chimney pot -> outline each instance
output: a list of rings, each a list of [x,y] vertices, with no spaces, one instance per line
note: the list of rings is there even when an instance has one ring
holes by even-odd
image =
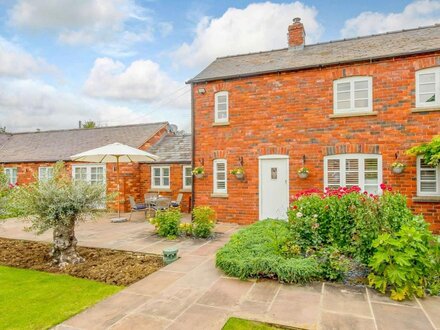
[[[304,48],[305,40],[305,33],[304,26],[301,22],[301,18],[297,17],[293,19],[293,23],[288,27],[288,41],[289,49],[297,50],[298,49],[302,49]]]

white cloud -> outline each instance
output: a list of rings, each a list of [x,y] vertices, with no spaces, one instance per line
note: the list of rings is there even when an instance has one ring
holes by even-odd
[[[344,27],[341,31],[341,35],[344,37],[352,37],[385,32],[430,25],[440,22],[440,1],[430,0],[422,0],[420,1],[415,1],[407,5],[402,12],[385,14],[378,12],[363,12],[356,17],[346,21]]]
[[[30,54],[17,45],[8,41],[0,36],[0,76],[21,77],[27,77],[34,74],[45,73],[56,73],[57,69],[42,59],[34,56]]]
[[[161,34],[170,30],[170,23],[160,22],[156,24],[152,14],[149,10],[137,5],[134,0],[92,0],[88,1],[66,0],[49,1],[45,0],[19,0],[9,13],[9,23],[13,26],[32,31],[51,31],[56,34],[58,39],[61,43],[73,46],[82,45],[89,45],[99,52],[114,56],[133,55],[133,52],[129,50],[135,43],[153,41],[156,30]]]
[[[248,5],[245,9],[229,8],[220,18],[203,17],[198,24],[195,33],[195,39],[190,43],[184,43],[173,54],[174,59],[184,65],[191,67],[199,67],[204,66],[217,57],[221,56],[268,50],[287,47],[287,29],[294,17],[301,17],[306,31],[306,43],[313,43],[318,41],[323,30],[322,26],[316,21],[317,10],[297,1],[292,3],[285,3],[277,4],[269,2]]]
[[[98,58],[95,62],[88,78],[84,86],[84,90],[87,95],[94,97],[123,100],[130,100],[147,102],[151,104],[166,103],[171,106],[189,109],[189,96],[183,97],[177,97],[190,88],[183,83],[179,83],[173,80],[161,70],[159,64],[149,60],[137,60],[126,66],[122,63],[109,58]],[[180,90],[180,93],[171,96],[170,94]]]
[[[127,107],[97,101],[79,97],[71,93],[62,91],[52,86],[37,80],[27,79],[0,79],[0,126],[6,126],[9,131],[31,131],[37,128],[43,129],[72,128],[77,127],[79,120],[86,120],[90,119],[100,123],[123,124],[137,122],[141,115]],[[152,118],[148,116],[143,116],[143,122],[152,121]]]

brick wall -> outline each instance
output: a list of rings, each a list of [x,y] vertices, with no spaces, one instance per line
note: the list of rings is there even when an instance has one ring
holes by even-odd
[[[416,159],[405,155],[404,151],[414,145],[427,141],[440,132],[440,112],[412,112],[415,102],[415,70],[440,65],[440,53],[409,57],[291,72],[287,72],[223,81],[194,84],[195,158],[195,167],[203,159],[207,176],[202,179],[195,179],[195,205],[210,204],[217,210],[219,220],[246,224],[258,220],[258,156],[270,154],[287,154],[290,158],[290,194],[312,187],[323,188],[323,158],[332,150],[338,153],[363,152],[374,150],[382,155],[383,167],[383,181],[408,196],[409,203],[416,213],[423,213],[434,229],[440,230],[440,203],[419,203],[412,200],[416,193]],[[357,75],[368,75],[373,77],[373,116],[365,116],[333,118],[333,80]],[[228,173],[228,198],[212,198],[213,184],[212,161],[220,155],[228,160],[228,170],[239,165],[239,157],[243,157],[246,176],[245,181],[238,181]],[[214,93],[222,90],[229,91],[229,126],[213,126],[214,116]],[[409,166],[402,175],[394,175],[389,166],[395,161],[395,152],[400,153],[399,160]],[[306,165],[310,170],[310,177],[304,180],[299,179],[295,171],[302,166],[302,155],[306,155]],[[206,88],[206,94],[197,94],[198,87]]]

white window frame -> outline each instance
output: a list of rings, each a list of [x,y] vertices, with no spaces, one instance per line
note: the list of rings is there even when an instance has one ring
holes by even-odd
[[[91,168],[102,168],[103,170],[103,184],[106,185],[106,167],[105,165],[91,164],[81,164],[76,165],[72,165],[72,177],[75,181],[75,169],[78,168],[86,168],[86,178],[85,182],[91,183]]]
[[[18,181],[18,171],[17,167],[5,167],[4,170],[4,172],[8,179],[8,183],[14,185],[16,185]],[[14,174],[15,171],[15,176]],[[14,179],[16,180],[13,180]]]
[[[214,172],[213,179],[213,193],[218,194],[227,194],[227,176],[228,178],[227,171],[227,163],[226,159],[215,159],[213,163],[213,174]],[[224,189],[218,187],[218,181],[219,183],[218,177],[217,164],[219,164],[220,163],[224,163],[225,170],[224,171],[225,175],[225,179],[220,181],[224,181],[225,185]]]
[[[182,181],[182,188],[188,190],[188,189],[192,189],[192,182],[193,178],[192,171],[192,166],[190,165],[185,165],[183,166]],[[190,178],[191,180],[191,184],[189,185],[186,184],[186,179],[187,179]],[[187,175],[186,171],[188,170],[189,168],[190,174],[191,175]]]
[[[440,66],[436,67],[435,67],[419,70],[416,73],[416,107],[421,107],[419,108],[428,107],[439,107],[440,105]],[[420,100],[419,89],[420,75],[426,74],[430,74],[432,73],[436,74],[435,75],[435,101],[433,102],[421,102]]]
[[[151,166],[151,188],[154,189],[170,189],[171,183],[171,170],[170,166],[160,165],[156,166]],[[160,178],[160,185],[155,185],[155,169],[160,169],[159,180]],[[164,178],[165,178],[168,177],[168,185],[164,185]],[[164,176],[164,169],[168,169],[168,176]]]
[[[378,177],[377,190],[379,195],[383,192],[380,188],[383,179],[382,156],[378,154],[363,154],[355,153],[353,154],[342,154],[332,155],[324,157],[324,188],[328,187],[328,160],[338,159],[340,162],[340,171],[339,169],[340,177],[340,187],[346,187],[346,159],[359,159],[359,182],[358,186],[365,192],[365,159],[378,159]]]
[[[46,181],[51,179],[52,177],[53,179],[53,170],[54,170],[52,166],[40,166],[38,170],[38,177],[39,181]],[[51,172],[50,177],[48,176],[48,172]]]
[[[372,80],[372,76],[353,76],[355,77],[350,77],[338,79],[333,81],[333,110],[334,114],[353,114],[358,113],[373,112],[373,99]],[[354,86],[355,82],[359,82],[360,81],[367,81],[368,85],[368,107],[355,107],[355,99]],[[338,109],[338,99],[337,86],[342,83],[350,83],[350,100],[349,98],[350,104],[350,108],[346,109]]]
[[[423,158],[423,156],[418,156],[417,159],[417,196],[428,196],[433,197],[433,196],[437,197],[440,196],[440,165],[437,166],[432,168],[436,173],[436,191],[434,192],[422,192],[421,189],[421,162]]]
[[[226,91],[222,91],[215,93],[215,116],[215,120],[214,118],[215,123],[227,123],[229,120],[229,93]],[[224,118],[219,118],[218,113],[218,97],[220,97],[221,96],[226,96],[226,117]]]

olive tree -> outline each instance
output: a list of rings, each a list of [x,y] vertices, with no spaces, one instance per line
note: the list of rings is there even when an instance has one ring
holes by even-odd
[[[38,234],[42,234],[48,230],[53,228],[53,246],[51,252],[53,263],[63,267],[69,264],[73,264],[85,261],[78,253],[76,249],[77,241],[75,234],[75,227],[77,223],[89,219],[99,212],[98,206],[105,204],[107,198],[105,186],[100,184],[92,185],[85,182],[72,180],[66,171],[64,164],[60,162],[54,167],[54,175],[52,179],[41,181],[37,181],[28,185],[19,187],[14,189],[12,201],[13,207],[19,209],[31,223],[29,229],[34,231]]]
[[[8,212],[8,208],[7,206],[9,193],[10,195],[11,188],[8,183],[8,179],[4,172],[3,173],[3,168],[0,168],[0,219],[7,217]]]

